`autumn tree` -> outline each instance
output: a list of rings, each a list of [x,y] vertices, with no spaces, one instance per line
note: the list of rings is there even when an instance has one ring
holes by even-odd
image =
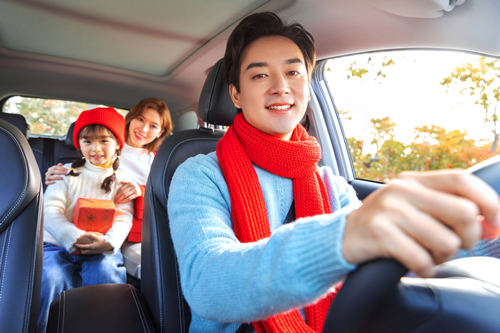
[[[491,152],[496,152],[499,138],[498,118],[500,95],[500,61],[497,59],[493,59],[479,56],[477,64],[468,63],[455,69],[450,75],[442,80],[441,84],[446,87],[456,89],[461,93],[468,93],[475,99],[475,103],[483,109],[484,113],[484,120],[488,125],[489,123],[493,138],[491,148]]]

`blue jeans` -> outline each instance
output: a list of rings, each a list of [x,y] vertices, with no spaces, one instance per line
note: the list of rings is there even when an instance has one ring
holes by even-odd
[[[118,253],[110,255],[72,255],[65,249],[49,243],[44,244],[42,279],[40,303],[40,312],[38,318],[37,332],[41,333],[45,333],[49,313],[50,305],[55,298],[63,291],[78,287],[98,284],[113,283],[126,283],[126,269],[123,262],[123,257],[120,251]]]

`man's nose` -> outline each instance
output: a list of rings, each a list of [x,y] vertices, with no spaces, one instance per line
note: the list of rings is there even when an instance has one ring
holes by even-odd
[[[270,89],[270,93],[274,95],[284,95],[290,93],[290,90],[288,82],[284,76],[280,75],[275,75],[272,79],[272,84]]]

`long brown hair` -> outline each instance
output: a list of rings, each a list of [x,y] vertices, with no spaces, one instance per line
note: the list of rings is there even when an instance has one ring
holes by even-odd
[[[95,134],[104,132],[115,140],[116,140],[118,147],[120,146],[118,141],[116,137],[106,126],[100,125],[95,124],[93,125],[88,125],[81,129],[78,136],[78,140],[84,136],[95,135]],[[119,147],[117,152],[117,156],[113,162],[112,166],[113,170],[113,174],[105,178],[101,184],[101,188],[108,194],[111,190],[111,186],[116,179],[116,175],[115,173],[118,168],[120,164],[120,159],[121,149]],[[80,173],[74,170],[81,167],[85,164],[85,159],[82,153],[82,158],[76,160],[71,164],[71,168],[69,174],[67,175],[76,177],[80,175]]]
[[[127,143],[129,136],[129,132],[130,122],[134,119],[140,116],[145,109],[152,109],[157,111],[160,116],[161,120],[161,125],[162,131],[161,135],[150,143],[147,144],[142,147],[146,149],[150,152],[156,152],[156,151],[163,140],[167,135],[169,135],[173,128],[169,109],[167,105],[164,101],[153,97],[140,100],[134,107],[133,106],[130,110],[126,115],[125,120],[126,124],[125,129],[125,138]]]

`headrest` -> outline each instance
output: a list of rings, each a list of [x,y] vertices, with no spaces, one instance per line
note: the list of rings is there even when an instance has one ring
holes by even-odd
[[[41,178],[37,163],[27,139],[16,127],[5,121],[0,119],[0,145],[2,148],[2,163],[0,163],[0,183],[5,190],[0,191],[0,233],[7,228],[41,190]]]
[[[73,149],[75,149],[75,147],[73,143],[73,134],[75,123],[76,122],[73,122],[68,129],[68,131],[65,140],[65,144]]]
[[[231,125],[238,111],[231,100],[229,93],[228,85],[225,80],[223,59],[220,59],[211,69],[203,86],[199,101],[199,115],[204,121],[214,125],[222,125],[227,126]]]
[[[23,134],[26,138],[27,137],[28,131],[28,125],[24,116],[20,114],[16,114],[3,112],[0,112],[0,119],[2,119],[17,127]]]

